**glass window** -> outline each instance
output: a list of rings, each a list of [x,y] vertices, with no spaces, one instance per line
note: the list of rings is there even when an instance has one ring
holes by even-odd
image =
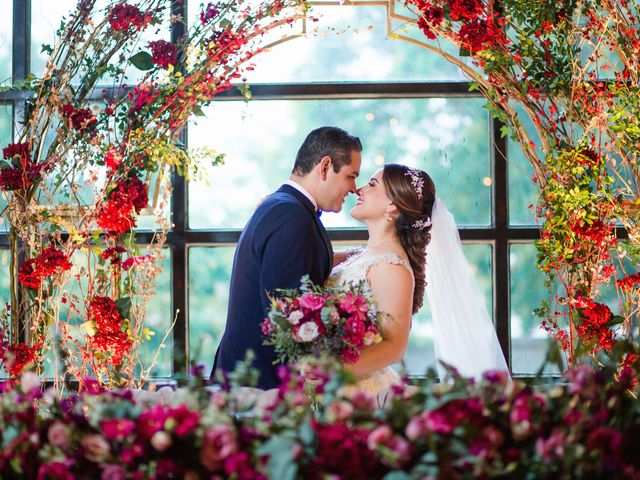
[[[62,21],[69,19],[76,10],[77,0],[59,0],[54,2],[46,0],[31,0],[32,4],[31,10],[32,14],[31,39],[31,72],[40,76],[50,55],[42,50],[43,45],[53,46],[57,39],[57,33]],[[161,39],[170,40],[170,33],[167,10],[165,12],[165,19],[162,24],[148,28],[143,33],[138,43],[134,45],[131,54],[144,49],[149,41]],[[130,65],[125,71],[126,79],[125,84],[133,85],[140,82],[145,73]],[[97,0],[94,11],[98,13],[95,19],[104,14],[104,9],[109,2],[105,0]],[[113,83],[105,78],[102,84],[108,84]]]
[[[8,1],[3,3],[3,14],[0,18],[0,83],[3,83],[12,77],[12,33],[13,5],[13,1]]]
[[[286,38],[289,39],[258,55],[253,62],[256,68],[245,73],[249,83],[266,82],[370,81],[448,80],[467,81],[459,69],[439,56],[421,47],[394,37],[398,35],[412,37],[420,41],[426,41],[425,35],[416,28],[396,21],[391,24],[391,31],[387,33],[387,19],[385,5],[369,6],[356,5],[328,6],[312,5],[310,16],[319,20],[307,21],[306,34],[304,36],[302,19],[291,25],[286,25],[270,33],[261,47]],[[188,3],[191,24],[198,18],[201,2],[192,0]],[[457,49],[448,48],[449,53],[457,54]]]
[[[4,148],[13,141],[13,130],[12,126],[13,122],[13,109],[11,105],[6,103],[4,104],[0,104],[0,148]],[[8,225],[6,222],[6,218],[4,211],[7,205],[7,196],[5,192],[0,192],[0,232],[4,232],[8,231]]]
[[[520,143],[509,138],[507,147],[508,151],[509,200],[509,220],[511,225],[516,226],[529,226],[536,225],[535,210],[537,203],[538,194],[536,186],[532,179],[534,174],[533,167],[524,155]],[[531,121],[523,110],[518,110],[519,117],[531,139],[534,143],[538,141],[538,137]],[[542,153],[538,147],[537,152],[542,159]]]
[[[427,296],[425,293],[424,303],[421,309],[414,317],[408,347],[403,360],[406,371],[409,375],[423,376],[429,368],[436,368],[437,363],[434,350],[432,316]],[[472,244],[464,243],[463,248],[466,256],[475,274],[481,290],[485,295],[486,305],[489,312],[493,312],[492,303],[492,252],[491,245],[485,244]]]
[[[385,163],[398,162],[425,169],[433,177],[439,195],[446,200],[459,225],[489,225],[491,221],[490,149],[488,135],[488,117],[481,99],[435,99],[347,100],[219,102],[205,110],[206,116],[199,118],[190,127],[189,135],[190,147],[194,148],[206,146],[226,154],[225,165],[211,170],[205,181],[191,183],[189,190],[189,225],[193,228],[242,228],[261,199],[273,191],[289,177],[298,148],[311,130],[323,125],[337,125],[360,138],[364,147],[361,174],[358,183],[362,184]],[[355,195],[349,195],[341,213],[323,216],[323,223],[328,227],[356,227],[361,226],[348,215],[356,200]]]
[[[175,315],[172,311],[171,284],[171,256],[168,248],[164,248],[162,253],[164,257],[160,264],[162,270],[156,279],[153,295],[150,300],[147,309],[147,314],[145,320],[145,326],[155,333],[150,340],[143,343],[140,349],[140,359],[143,365],[147,368],[155,364],[151,371],[153,377],[168,377],[172,375],[173,367],[173,342],[172,327]]]
[[[543,299],[548,299],[548,291],[544,284],[544,275],[536,266],[537,248],[532,244],[511,244],[510,249],[510,257],[511,339],[512,371],[514,375],[535,375],[545,358],[550,337],[541,327],[541,319],[534,314],[534,309],[539,307]],[[545,373],[558,373],[554,366],[547,366]]]
[[[189,339],[190,360],[205,364],[205,374],[208,375],[212,367],[216,350],[225,326],[226,320],[230,279],[235,246],[227,247],[191,247],[188,251],[189,279]]]

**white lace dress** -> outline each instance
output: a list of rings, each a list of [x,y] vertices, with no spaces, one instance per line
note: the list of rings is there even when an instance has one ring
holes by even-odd
[[[364,280],[365,289],[372,294],[367,280],[367,275],[371,267],[380,263],[387,263],[405,266],[413,276],[409,262],[393,252],[373,253],[367,250],[360,250],[332,270],[328,283],[333,286],[354,284],[358,284]],[[352,394],[358,391],[363,391],[377,396],[382,391],[394,385],[402,383],[400,376],[388,366],[359,379],[357,384],[346,388],[346,394]]]

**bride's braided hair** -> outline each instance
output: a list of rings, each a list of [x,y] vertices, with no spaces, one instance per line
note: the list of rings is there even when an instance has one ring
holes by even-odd
[[[398,164],[386,164],[383,169],[382,179],[387,195],[398,210],[398,215],[395,223],[396,233],[407,255],[414,275],[415,281],[412,312],[415,314],[422,306],[426,282],[426,247],[430,240],[431,222],[431,217],[433,206],[436,196],[435,186],[429,175],[423,171]]]

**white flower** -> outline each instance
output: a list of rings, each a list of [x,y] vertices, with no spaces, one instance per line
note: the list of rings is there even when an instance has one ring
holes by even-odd
[[[318,327],[316,323],[312,322],[307,322],[300,326],[298,331],[298,335],[302,342],[310,342],[314,340],[318,335]]]
[[[31,371],[26,371],[21,377],[21,387],[23,392],[27,393],[34,389],[39,389],[41,384],[39,376],[35,373]]]
[[[288,321],[293,325],[298,325],[300,321],[304,316],[304,315],[300,310],[296,310],[292,312],[291,312],[289,316],[288,317]]]

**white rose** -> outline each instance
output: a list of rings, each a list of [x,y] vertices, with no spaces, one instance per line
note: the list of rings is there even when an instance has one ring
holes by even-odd
[[[306,322],[300,327],[298,331],[298,335],[302,342],[310,342],[314,340],[318,335],[318,326],[313,322]]]
[[[304,316],[304,314],[300,311],[298,310],[294,310],[296,311],[291,312],[289,316],[288,317],[288,321],[293,325],[298,325],[300,321]]]

